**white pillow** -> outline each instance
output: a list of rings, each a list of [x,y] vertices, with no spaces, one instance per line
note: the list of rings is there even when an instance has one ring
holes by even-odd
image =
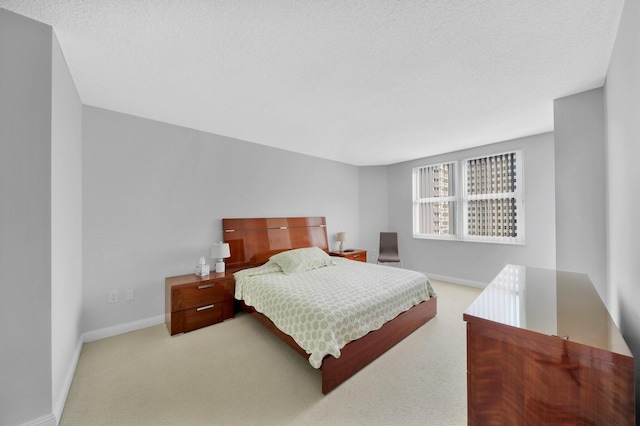
[[[256,267],[241,270],[233,274],[237,280],[245,277],[249,277],[257,275],[269,274],[278,272],[282,272],[282,268],[276,263],[271,261],[269,261],[264,264]]]
[[[333,259],[328,254],[318,247],[311,247],[307,248],[296,249],[283,252],[270,257],[270,260],[278,264],[285,274],[289,274],[303,272],[321,267],[333,265]]]

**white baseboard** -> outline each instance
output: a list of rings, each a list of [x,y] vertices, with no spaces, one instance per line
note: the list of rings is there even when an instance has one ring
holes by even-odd
[[[435,274],[425,273],[430,279],[447,282],[455,284],[463,285],[471,287],[479,288],[483,289],[487,287],[488,283],[484,283],[475,281],[468,280],[452,277],[444,276]]]
[[[154,317],[100,329],[84,333],[80,338],[77,343],[73,359],[69,366],[63,385],[63,389],[58,400],[54,404],[53,411],[54,412],[26,423],[20,426],[57,426],[62,416],[63,411],[82,350],[83,343],[93,341],[161,324],[165,323],[165,315],[161,315]]]
[[[149,327],[165,323],[165,315],[159,315],[159,316],[117,325],[96,330],[83,333],[83,340],[85,343],[106,338]]]
[[[57,426],[58,422],[57,424],[56,418],[53,413],[50,413],[46,415],[21,424],[20,426]]]
[[[73,358],[68,368],[59,398],[54,402],[53,411],[54,415],[57,420],[56,425],[60,421],[64,407],[73,379],[82,350],[83,344],[83,337],[80,336],[75,349]]]

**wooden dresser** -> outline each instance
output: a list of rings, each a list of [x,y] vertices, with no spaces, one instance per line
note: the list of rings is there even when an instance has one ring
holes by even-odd
[[[223,321],[234,316],[234,301],[235,283],[233,274],[237,269],[219,273],[212,272],[209,276],[201,277],[191,274],[165,278],[165,321],[171,335],[187,332]]]
[[[350,251],[342,251],[344,252],[336,251],[332,251],[328,253],[333,256],[341,257],[356,261],[367,262],[367,251],[359,249],[353,249]]]
[[[634,358],[587,275],[512,265],[507,265],[466,311],[462,316],[467,323],[467,362],[468,424],[475,425],[529,424],[635,425]]]

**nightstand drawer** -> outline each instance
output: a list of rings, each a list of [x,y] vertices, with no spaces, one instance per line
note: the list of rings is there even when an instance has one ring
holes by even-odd
[[[351,249],[348,251],[342,251],[344,252],[337,251],[333,251],[329,252],[329,255],[338,257],[342,257],[351,260],[363,262],[367,262],[367,251],[359,249]]]
[[[186,285],[176,286],[172,288],[172,293],[171,304],[173,312],[191,308],[195,308],[217,303],[227,300],[233,300],[234,294],[234,282],[232,278],[227,280],[219,280],[215,282],[200,282]]]
[[[212,273],[208,276],[202,277],[190,274],[165,278],[165,322],[171,335],[179,334],[217,323],[233,317],[235,306],[234,296],[235,292],[235,286],[234,273],[239,269],[231,269],[221,273]]]
[[[217,323],[233,317],[233,301],[221,301],[223,302],[209,304],[194,308],[187,309],[172,313],[172,327],[171,334],[187,332]]]
[[[367,255],[366,251],[363,252],[361,251],[358,252],[350,253],[345,256],[347,258],[351,260],[365,262],[367,262]]]

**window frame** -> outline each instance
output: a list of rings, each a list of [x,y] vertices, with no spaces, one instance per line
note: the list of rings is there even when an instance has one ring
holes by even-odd
[[[415,167],[412,171],[413,190],[412,194],[413,204],[413,238],[451,240],[457,240],[459,232],[459,222],[458,217],[460,213],[459,178],[459,161],[447,161],[445,162],[436,163]],[[454,168],[454,179],[452,189],[454,195],[446,197],[429,197],[423,198],[417,197],[418,193],[418,184],[419,179],[416,175],[417,170],[431,168],[448,164]],[[420,217],[419,210],[421,205],[428,204],[443,203],[445,202],[451,202],[455,203],[455,212],[453,220],[455,228],[455,233],[451,234],[421,233],[415,231],[419,228]]]
[[[462,210],[461,214],[462,228],[462,233],[461,240],[473,242],[493,243],[519,245],[525,245],[525,219],[524,196],[524,162],[522,149],[514,149],[483,155],[478,155],[461,160],[461,169],[462,174],[461,178],[464,185],[464,189],[461,194],[462,200]],[[515,203],[517,216],[517,236],[513,237],[507,236],[483,236],[469,235],[469,225],[468,216],[469,201],[476,200],[489,200],[508,199],[511,198],[515,199]],[[486,194],[469,194],[467,184],[467,165],[468,161],[501,156],[508,154],[515,154],[515,159],[516,181],[515,190],[508,192],[497,192]]]
[[[466,157],[462,159],[446,161],[417,166],[412,169],[412,226],[413,238],[420,239],[425,239],[517,245],[525,245],[525,237],[524,154],[522,149],[513,149],[504,151]],[[513,237],[507,236],[491,236],[469,235],[469,229],[468,210],[470,201],[479,200],[511,199],[515,199],[515,206],[517,230],[517,236]],[[515,191],[484,194],[468,194],[467,175],[467,162],[474,160],[502,156],[508,154],[515,154]],[[453,195],[448,197],[438,197],[418,198],[419,185],[418,170],[439,166],[445,164],[453,165],[454,173]],[[418,232],[420,219],[420,206],[426,203],[435,203],[438,202],[452,202],[455,206],[455,213],[449,219],[454,222],[454,234],[431,234]]]

